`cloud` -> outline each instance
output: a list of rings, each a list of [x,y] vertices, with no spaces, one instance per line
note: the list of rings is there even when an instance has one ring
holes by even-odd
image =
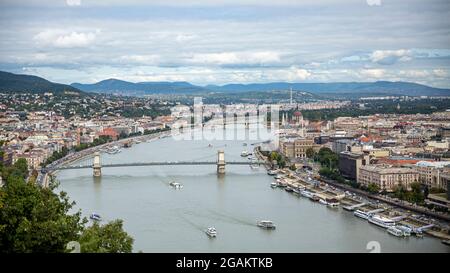
[[[81,4],[81,0],[66,0],[66,4],[69,6],[80,6]]]
[[[210,53],[201,53],[193,54],[191,58],[187,61],[193,64],[214,65],[253,65],[265,65],[280,62],[280,57],[278,53],[270,51],[262,51],[258,52],[232,52]]]
[[[182,43],[180,42],[185,42],[190,41],[198,37],[196,36],[198,35],[186,34],[180,34],[176,35],[175,39],[176,41]]]
[[[364,77],[371,78],[379,79],[384,77],[386,72],[384,69],[363,69],[365,70],[360,70],[359,74]]]
[[[43,45],[51,45],[55,47],[64,48],[84,47],[88,46],[93,43],[96,38],[96,34],[100,31],[94,32],[75,32],[75,31],[68,33],[64,33],[59,30],[48,30],[41,32],[34,36],[34,40]]]
[[[399,50],[377,50],[373,52],[370,56],[371,61],[379,64],[386,65],[391,65],[397,62],[398,61],[406,61],[411,60],[411,50],[401,49]]]
[[[119,58],[119,62],[122,63],[126,64],[129,63],[134,64],[153,65],[157,64],[160,59],[160,56],[158,55],[124,55]]]
[[[380,6],[381,4],[381,0],[366,0],[367,4],[370,6]]]
[[[308,79],[312,75],[308,70],[296,67],[297,66],[292,66],[287,72],[287,79],[290,81],[296,81],[300,80],[302,81]]]
[[[434,69],[433,71],[433,75],[437,77],[443,78],[448,77],[448,71],[447,71],[443,69]]]

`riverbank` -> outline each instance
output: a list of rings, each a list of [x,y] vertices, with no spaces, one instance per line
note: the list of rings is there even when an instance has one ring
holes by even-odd
[[[417,206],[412,206],[369,193],[322,177],[314,179],[311,178],[311,174],[306,173],[305,171],[295,172],[288,169],[278,170],[279,176],[283,177],[281,180],[277,179],[278,183],[287,191],[292,192],[300,196],[301,188],[307,191],[323,204],[330,206],[329,200],[334,200],[334,207],[341,206],[351,211],[353,206],[357,207],[372,206],[372,208],[367,208],[368,211],[382,208],[383,214],[387,217],[406,219],[400,222],[409,224],[417,221],[416,217],[422,217],[425,215],[430,218],[423,221],[421,219],[418,227],[429,225],[433,225],[433,227],[423,232],[434,237],[444,240],[450,239],[450,234],[448,234],[450,219],[449,214],[437,213],[423,209]],[[270,163],[267,157],[261,154],[258,149],[255,149],[256,153],[261,159],[266,161],[266,165],[269,169]],[[421,215],[413,215],[412,212],[417,213]]]
[[[130,137],[110,142],[100,145],[92,147],[76,152],[70,153],[64,157],[50,164],[46,168],[50,169],[55,167],[62,166],[81,160],[85,158],[90,157],[96,152],[98,152],[106,148],[117,146],[123,147],[132,141],[136,143],[136,141],[145,142],[159,138],[166,137],[171,134],[171,129],[166,131],[158,132],[150,134]],[[44,187],[48,187],[49,180],[47,176],[56,174],[57,171],[52,171],[44,175],[41,175],[41,180],[43,180],[38,182]]]

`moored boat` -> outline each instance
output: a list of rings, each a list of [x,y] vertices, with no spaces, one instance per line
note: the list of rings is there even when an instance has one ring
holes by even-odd
[[[269,185],[273,188],[275,188],[279,185],[275,182],[273,182]]]
[[[327,204],[329,207],[336,208],[339,206],[339,200],[338,200],[334,198],[330,198],[332,199],[327,199]]]
[[[311,198],[312,197],[312,193],[306,190],[301,190],[300,193],[301,195],[307,198]]]
[[[388,228],[387,227],[387,231],[388,233],[397,237],[403,237],[404,235],[403,231],[399,229],[394,226],[392,226]]]
[[[396,225],[396,228],[402,231],[403,232],[403,236],[411,236],[412,230],[412,229],[406,226],[402,225]]]
[[[361,210],[356,210],[355,212],[354,210],[354,215],[360,218],[367,220],[370,216],[370,214]]]
[[[395,222],[389,218],[376,214],[368,218],[368,221],[371,223],[384,228],[387,228],[395,226]]]
[[[314,194],[311,194],[310,200],[314,201],[315,202],[319,201],[321,199],[319,197]]]

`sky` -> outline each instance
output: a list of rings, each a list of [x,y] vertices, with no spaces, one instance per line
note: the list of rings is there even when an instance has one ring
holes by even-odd
[[[135,82],[146,81],[187,81],[199,85],[237,83],[258,83],[284,81],[293,82],[403,81],[415,82],[441,88],[450,88],[450,4],[449,0],[275,0],[271,1],[257,0],[167,0],[127,1],[109,0],[0,0],[0,70],[16,73],[37,75],[52,81],[69,84],[74,82],[91,83],[111,78]]]

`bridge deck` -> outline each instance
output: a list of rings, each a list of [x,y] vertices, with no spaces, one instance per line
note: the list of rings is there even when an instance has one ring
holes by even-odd
[[[217,162],[207,161],[202,162],[198,161],[199,162],[185,161],[179,161],[177,162],[143,162],[127,163],[107,164],[101,165],[101,168],[121,167],[138,166],[160,166],[181,165],[217,165]],[[53,168],[48,169],[52,171],[58,170],[81,169],[92,168],[92,165],[80,165],[76,166],[64,166]],[[254,164],[259,165],[266,163],[263,161],[257,161],[253,162],[245,161],[230,161],[224,163],[227,165],[250,165]]]

